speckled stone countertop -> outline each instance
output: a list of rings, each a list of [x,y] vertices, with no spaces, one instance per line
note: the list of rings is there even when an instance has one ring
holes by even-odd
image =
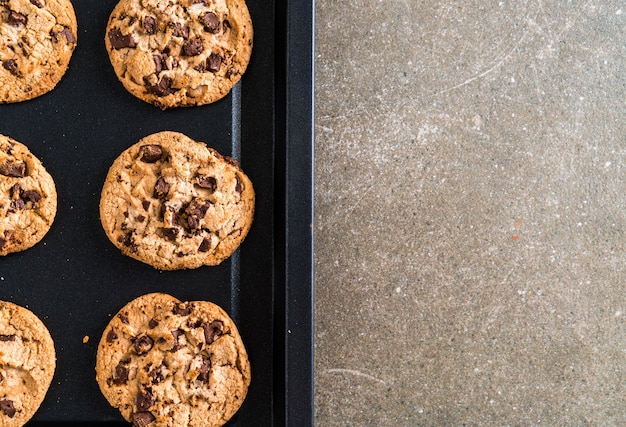
[[[321,426],[514,425],[626,425],[626,4],[622,1],[533,0],[519,1],[316,0],[315,236],[315,422]]]

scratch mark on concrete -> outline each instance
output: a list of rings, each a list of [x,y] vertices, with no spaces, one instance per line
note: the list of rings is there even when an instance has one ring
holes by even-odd
[[[379,383],[384,385],[388,384],[384,381],[375,377],[356,370],[349,369],[345,369],[333,368],[334,369],[329,369],[325,372],[331,374],[335,373],[340,374],[347,374],[365,378]]]
[[[513,54],[519,47],[528,34],[528,31],[526,31],[514,46],[507,52],[508,53],[492,66],[484,71],[468,79],[463,82],[443,90],[433,95],[441,95],[452,91],[467,85],[475,81],[484,77],[492,72],[496,69],[500,67],[505,61],[513,55]]]

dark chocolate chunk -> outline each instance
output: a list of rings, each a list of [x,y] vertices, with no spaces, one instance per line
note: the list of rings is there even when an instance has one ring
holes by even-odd
[[[146,200],[145,200],[143,201],[142,202],[142,206],[144,210],[148,211],[149,207],[150,209],[151,202]]]
[[[150,329],[154,329],[160,323],[153,318],[149,321],[148,326]]]
[[[187,306],[184,304],[175,304],[173,311],[174,314],[181,316],[187,316],[191,314],[191,309]]]
[[[10,202],[10,207],[9,212],[15,212],[24,209],[25,205],[25,204],[24,200],[20,199],[16,200],[14,200]]]
[[[161,159],[163,154],[163,150],[161,146],[157,144],[148,144],[140,147],[139,153],[141,161],[148,163],[154,163]]]
[[[162,71],[168,69],[167,61],[168,55],[165,53],[159,53],[161,54],[157,54],[153,55],[153,59],[155,66],[155,74],[159,75],[158,74]]]
[[[2,399],[4,400],[0,400],[0,410],[5,413],[4,414],[10,418],[13,418],[16,412],[13,401],[6,399]]]
[[[184,330],[183,330],[179,328],[171,332],[175,342],[174,346],[172,347],[172,351],[177,351],[181,346],[179,342],[179,338],[180,336],[184,336],[185,334]]]
[[[150,16],[146,16],[143,21],[143,27],[147,34],[154,34],[156,33],[157,25],[156,20],[154,17]]]
[[[39,201],[41,200],[42,196],[40,193],[34,190],[29,190],[27,191],[23,191],[21,195],[21,199],[26,202],[31,202],[33,206],[36,206]]]
[[[147,411],[139,412],[132,414],[131,420],[134,427],[146,427],[151,423],[156,420],[155,416]]]
[[[207,12],[201,16],[201,19],[205,30],[211,33],[215,33],[219,32],[220,28],[220,22],[218,17],[215,13],[211,12]]]
[[[179,23],[173,23],[173,22],[168,25],[173,29],[173,36],[180,37],[187,39],[189,36],[189,27],[183,25]]]
[[[198,246],[198,251],[201,252],[207,252],[210,250],[211,246],[211,236],[204,238],[199,247]]]
[[[129,373],[129,369],[127,365],[123,362],[121,362],[116,366],[115,371],[115,373],[113,379],[113,383],[117,385],[122,385],[127,383],[128,381]]]
[[[118,337],[118,336],[112,328],[107,334],[106,338],[106,342],[111,343],[115,341]]]
[[[13,26],[27,25],[27,17],[24,15],[18,12],[14,11],[10,11],[8,17],[8,23]]]
[[[157,384],[161,382],[165,379],[165,375],[163,371],[165,367],[162,363],[160,366],[151,370],[148,374],[149,378],[151,379],[153,384]]]
[[[149,387],[143,391],[139,393],[137,397],[136,404],[138,409],[144,411],[148,410],[155,402],[153,394],[151,389]]]
[[[204,330],[204,335],[206,344],[210,344],[214,342],[217,338],[223,334],[223,321],[216,320],[210,323],[203,323],[202,326]]]
[[[198,174],[196,178],[197,180],[197,185],[202,188],[208,189],[212,191],[214,191],[217,187],[217,182],[215,177],[209,177],[202,175]]]
[[[10,335],[0,335],[0,342],[6,342],[15,341],[16,339],[16,335],[12,334]]]
[[[196,56],[203,52],[204,48],[203,49],[202,39],[196,38],[185,42],[182,47],[182,51],[185,56]]]
[[[111,45],[113,49],[132,48],[136,48],[136,42],[133,40],[131,35],[123,35],[119,28],[114,28],[109,31],[108,36]]]
[[[205,384],[209,382],[209,373],[212,365],[211,362],[210,358],[206,357],[203,357],[202,361],[202,365],[201,365],[199,374],[195,380],[200,381]]]
[[[2,63],[3,68],[7,70],[12,74],[14,75],[18,75],[18,69],[17,62],[13,59],[7,59],[9,60],[4,60]]]
[[[158,83],[154,85],[148,86],[148,90],[152,93],[156,95],[161,97],[166,96],[174,92],[171,86],[173,82],[171,78],[167,76],[163,76]]]
[[[165,227],[161,229],[164,238],[174,241],[178,237],[180,230],[179,228],[173,227]]]
[[[0,174],[10,177],[18,177],[20,178],[26,176],[26,163],[19,161],[6,160],[4,163],[0,164]]]
[[[2,237],[0,237],[0,249],[1,251],[8,242],[8,240],[6,238]]]
[[[53,31],[50,33],[54,40],[58,42],[59,40],[59,35],[63,35],[64,36],[67,43],[76,43],[76,37],[68,27],[64,27],[63,30],[55,32]]]
[[[163,177],[159,177],[155,185],[154,190],[154,197],[158,198],[159,199],[164,199],[167,195],[169,191],[170,187],[169,185]]]
[[[135,351],[138,355],[142,355],[147,353],[153,348],[154,344],[153,339],[146,335],[142,335],[142,336],[136,339],[133,345]]]
[[[215,72],[219,71],[220,67],[221,67],[222,59],[220,55],[212,52],[206,60],[206,70],[211,72]]]
[[[127,315],[125,314],[120,313],[118,316],[121,322],[128,325],[129,323],[129,321]]]
[[[43,6],[43,5],[40,0],[30,0],[30,3],[34,5],[39,8],[42,8]]]

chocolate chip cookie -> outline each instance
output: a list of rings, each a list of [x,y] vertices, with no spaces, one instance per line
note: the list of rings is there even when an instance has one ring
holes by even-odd
[[[55,218],[57,206],[57,194],[53,179],[38,159],[32,155],[26,146],[8,137],[0,135],[0,256],[30,248],[42,239],[49,230]]]
[[[112,406],[118,408],[125,419],[137,426],[190,426],[205,427],[222,426],[236,413],[245,398],[250,382],[250,366],[245,348],[236,326],[224,310],[209,301],[182,302],[171,296],[160,292],[141,296],[130,302],[113,317],[104,331],[98,347],[96,362],[96,379],[104,396]]]
[[[77,23],[73,7],[69,0],[2,0],[0,4],[0,103],[10,103],[23,101],[37,97],[52,90],[65,74],[77,42]]]
[[[110,16],[106,30],[105,43],[112,64],[119,79],[131,94],[163,109],[181,106],[194,106],[208,104],[223,98],[240,79],[248,65],[252,49],[253,33],[252,21],[245,0],[120,0]]]
[[[7,427],[14,427],[23,426],[35,413],[42,403],[53,378],[56,362],[54,344],[49,332],[43,323],[37,316],[27,309],[9,302],[0,301],[0,426]]]
[[[234,160],[180,133],[166,131],[147,136],[126,150],[115,160],[108,173],[101,193],[100,210],[101,221],[107,237],[126,255],[163,270],[173,270],[219,264],[234,252],[248,233],[253,219],[255,194],[251,182]]]

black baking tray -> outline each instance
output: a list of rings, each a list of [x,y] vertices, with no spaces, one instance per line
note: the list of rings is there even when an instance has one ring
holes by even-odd
[[[110,407],[98,389],[94,369],[96,348],[101,335],[111,316],[131,299],[149,292],[166,292],[182,300],[210,300],[224,307],[237,323],[249,353],[253,378],[246,401],[228,426],[304,426],[313,424],[313,330],[313,36],[314,0],[247,0],[255,31],[252,58],[246,74],[227,97],[211,105],[162,111],[131,96],[116,79],[104,46],[105,25],[116,0],[74,0],[79,29],[78,44],[66,75],[52,92],[24,103],[0,105],[0,132],[27,145],[54,177],[58,194],[58,214],[48,234],[33,248],[0,259],[0,298],[28,307],[44,321],[54,338],[57,355],[57,370],[45,400],[29,425],[126,425],[116,409]],[[146,135],[163,130],[180,131],[236,159],[256,186],[256,211],[252,229],[238,251],[220,266],[170,272],[159,271],[123,255],[106,239],[98,215],[99,194],[110,164],[125,149]]]

